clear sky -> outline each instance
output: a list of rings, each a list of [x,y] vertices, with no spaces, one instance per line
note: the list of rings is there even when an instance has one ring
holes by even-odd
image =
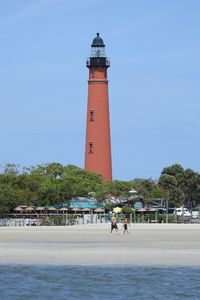
[[[135,178],[158,178],[163,168],[174,163],[179,163],[185,168],[191,168],[200,173],[200,10],[200,0],[195,0],[156,0],[106,0],[0,0],[0,155],[0,164],[11,163],[27,166],[56,162],[66,165],[71,163],[83,168],[84,158],[88,71],[85,65],[92,41],[98,30],[106,45],[106,52],[111,61],[111,66],[108,73],[109,79],[109,89],[113,171],[114,179],[127,180]]]

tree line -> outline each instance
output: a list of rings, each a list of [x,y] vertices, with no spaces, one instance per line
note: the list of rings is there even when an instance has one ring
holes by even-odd
[[[164,168],[158,180],[149,179],[135,179],[128,181],[115,180],[105,183],[100,175],[88,172],[76,166],[70,165],[64,166],[59,163],[51,163],[49,164],[22,168],[14,164],[8,164],[1,166],[0,175],[0,214],[5,214],[10,212],[15,207],[19,205],[36,206],[59,205],[67,202],[70,198],[79,196],[86,197],[93,192],[98,201],[103,201],[111,195],[119,199],[130,199],[130,205],[133,205],[137,197],[131,197],[130,190],[135,189],[138,193],[138,198],[143,200],[145,205],[153,199],[158,198],[167,199],[172,207],[183,205],[190,207],[200,205],[200,174],[190,169],[185,169],[180,165],[177,164]]]

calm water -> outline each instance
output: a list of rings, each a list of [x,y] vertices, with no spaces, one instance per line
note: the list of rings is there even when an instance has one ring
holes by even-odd
[[[23,300],[34,299],[50,299],[54,300],[61,299],[110,299],[123,299],[150,300],[163,299],[172,300],[181,299],[179,300],[189,299],[191,300],[200,299],[200,268],[176,267],[115,267],[111,266],[107,267],[87,266],[41,266],[11,265],[10,266],[0,265],[0,300],[18,299]]]

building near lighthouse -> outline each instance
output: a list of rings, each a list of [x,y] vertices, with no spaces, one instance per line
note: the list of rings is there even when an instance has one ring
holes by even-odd
[[[98,32],[96,36],[93,40],[91,47],[91,54],[87,61],[86,65],[89,70],[88,91],[87,114],[86,133],[85,156],[85,170],[102,175],[103,181],[112,181],[112,170],[111,149],[110,126],[109,106],[108,87],[107,70],[110,66],[110,62],[105,53],[105,45],[102,38],[100,36]]]

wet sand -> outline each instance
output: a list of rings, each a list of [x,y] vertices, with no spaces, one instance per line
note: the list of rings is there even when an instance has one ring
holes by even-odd
[[[119,228],[118,233],[114,232],[110,234],[110,223],[105,224],[91,225],[81,225],[56,227],[0,227],[0,264],[22,263],[25,264],[48,264],[83,265],[149,265],[200,266],[200,224],[132,224],[128,229],[130,234],[123,234],[122,224],[119,224]]]

